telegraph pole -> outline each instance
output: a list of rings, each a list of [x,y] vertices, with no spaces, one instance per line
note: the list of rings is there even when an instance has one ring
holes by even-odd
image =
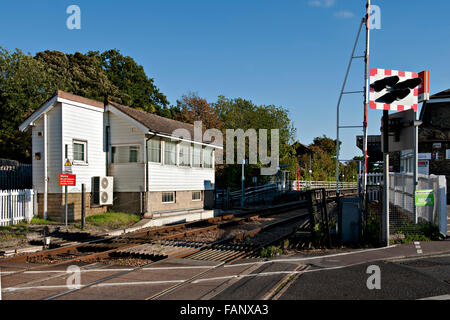
[[[371,0],[367,0],[366,27],[366,40],[365,63],[365,78],[364,101],[364,110],[363,133],[363,141],[364,163],[363,191],[363,203],[365,203],[367,190],[368,159],[367,149],[368,147],[368,119],[369,97],[369,63],[370,41],[370,20],[371,4]]]

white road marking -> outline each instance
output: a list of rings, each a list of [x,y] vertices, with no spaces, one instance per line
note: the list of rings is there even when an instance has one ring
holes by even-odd
[[[141,269],[139,270],[147,271],[170,270],[196,269],[211,269],[215,266],[183,266],[181,267],[150,267]],[[80,270],[81,273],[96,272],[112,272],[131,271],[135,268],[118,268],[116,269],[84,269]],[[56,273],[66,273],[66,270],[35,270],[33,271],[24,271],[23,274],[35,274]],[[6,271],[4,272],[0,272],[0,274],[13,274],[21,271]]]
[[[180,283],[186,281],[190,279],[183,280],[177,280],[155,281],[151,281],[129,282],[106,283],[97,284],[90,287],[95,287],[118,286],[123,286],[144,285],[163,284]],[[31,290],[48,289],[68,289],[67,285],[54,285],[52,286],[46,286],[24,287],[10,287],[1,289],[4,292],[11,292]],[[81,289],[85,285],[81,285],[76,288]]]
[[[260,265],[271,263],[294,262],[310,261],[311,260],[325,259],[329,258],[342,256],[349,255],[364,253],[375,251],[384,250],[392,248],[397,247],[397,245],[393,245],[393,246],[363,250],[352,252],[347,252],[343,253],[312,257],[300,258],[284,259],[280,259],[258,262],[243,263],[239,264],[226,265],[223,267],[229,267],[227,268],[259,264]]]
[[[450,294],[446,295],[444,295],[432,297],[430,297],[419,299],[420,300],[450,300]]]
[[[261,276],[265,276],[282,275],[280,274],[287,275],[291,275],[309,273],[314,272],[325,271],[336,270],[341,269],[366,263],[367,262],[360,262],[362,263],[357,263],[349,265],[343,266],[315,269],[311,269],[303,271],[287,271],[269,272],[257,273],[241,275],[234,275],[218,277],[201,279],[196,280],[192,282],[193,284],[201,282],[209,281],[224,280],[234,278],[256,277]]]
[[[310,270],[300,271],[290,271],[268,272],[259,273],[242,275],[233,275],[220,277],[200,279],[196,280],[192,282],[194,284],[207,281],[224,280],[235,278],[239,278],[261,276],[271,276],[283,274],[284,275],[289,275],[306,273],[313,272],[333,270],[341,269],[352,266],[359,265],[365,263],[355,263],[357,264],[348,265],[344,266]],[[94,287],[122,286],[149,285],[162,284],[181,283],[191,280],[189,279],[185,279],[183,280],[176,280],[154,281],[121,282],[109,283],[101,283],[91,286]],[[46,286],[24,287],[15,287],[3,288],[2,292],[11,292],[31,290],[48,289],[67,289],[67,285],[54,285],[52,286]],[[80,288],[81,288],[85,285],[81,285]]]

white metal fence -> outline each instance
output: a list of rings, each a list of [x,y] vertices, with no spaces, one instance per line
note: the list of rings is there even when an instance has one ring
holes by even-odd
[[[32,189],[25,189],[23,190],[0,190],[0,226],[14,225],[23,221],[30,222],[33,217],[34,209],[35,195]]]
[[[306,181],[292,181],[292,190],[297,190],[298,188],[298,183],[300,186],[300,190],[311,189],[319,189],[323,188],[332,190],[336,189],[336,181],[310,181],[312,182]],[[357,188],[357,182],[339,182],[339,185],[340,189],[348,189]]]
[[[405,223],[415,223],[414,210],[415,205],[414,182],[414,177],[412,173],[390,173],[389,193],[390,201],[390,219],[391,231],[396,229],[396,226],[404,227]],[[447,188],[445,176],[427,175],[419,174],[417,190],[433,190],[434,206],[417,207],[417,218],[418,222],[429,222],[439,227],[441,233],[446,234],[447,230]],[[369,201],[377,200],[382,201],[382,187],[383,174],[368,174],[368,197]],[[373,188],[376,186],[381,186],[378,188]]]
[[[418,222],[428,222],[440,227],[441,233],[446,234],[447,222],[447,214],[446,177],[444,176],[428,175],[419,174],[417,190],[433,190],[434,205],[430,206],[417,206],[417,214]],[[402,208],[403,213],[409,214],[414,217],[415,196],[414,193],[414,179],[413,174],[407,173],[390,173],[390,205]]]

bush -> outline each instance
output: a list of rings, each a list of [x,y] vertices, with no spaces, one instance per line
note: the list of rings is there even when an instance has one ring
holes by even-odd
[[[282,250],[280,248],[273,246],[269,246],[271,247],[261,249],[260,256],[263,258],[270,258],[275,256],[278,255],[282,254]]]

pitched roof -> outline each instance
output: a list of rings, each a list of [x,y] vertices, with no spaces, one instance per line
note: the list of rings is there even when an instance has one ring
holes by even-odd
[[[447,90],[440,92],[431,96],[430,99],[437,99],[450,98],[450,89],[447,89]]]
[[[195,139],[194,132],[194,125],[190,124],[167,118],[136,109],[113,102],[108,100],[108,103],[119,110],[138,122],[144,126],[150,131],[154,131],[158,133],[167,135],[172,136],[175,130],[180,129],[186,129],[190,134],[191,138],[190,140],[209,144],[212,142],[203,140]],[[211,143],[216,146],[222,146],[217,143]]]
[[[99,101],[87,98],[80,96],[67,92],[59,90],[54,94],[60,98],[66,99],[72,101],[90,105],[90,106],[94,106],[99,108],[104,109],[104,102]]]

